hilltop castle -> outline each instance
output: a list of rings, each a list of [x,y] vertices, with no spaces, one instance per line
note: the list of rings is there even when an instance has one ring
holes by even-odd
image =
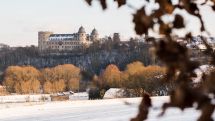
[[[68,50],[81,49],[81,48],[89,46],[93,41],[97,41],[100,40],[99,37],[99,35],[96,29],[93,29],[91,33],[92,34],[86,34],[85,29],[81,26],[78,31],[77,33],[69,34],[55,34],[52,32],[46,31],[42,31],[38,32],[38,44],[39,50],[43,51],[44,50]]]

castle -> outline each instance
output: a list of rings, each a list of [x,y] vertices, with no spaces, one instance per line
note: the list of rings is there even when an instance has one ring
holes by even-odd
[[[99,35],[96,29],[93,29],[91,33],[92,34],[88,34],[84,31],[86,30],[81,26],[78,31],[77,33],[69,34],[55,34],[52,32],[46,31],[42,31],[38,32],[38,44],[39,50],[43,51],[44,50],[58,50],[60,51],[65,50],[69,50],[80,49],[84,47],[88,47],[93,41],[97,41],[100,40],[99,37]]]

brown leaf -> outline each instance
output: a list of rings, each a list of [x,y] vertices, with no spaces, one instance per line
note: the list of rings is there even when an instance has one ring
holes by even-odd
[[[100,3],[104,11],[107,7],[106,0],[100,0]]]
[[[165,6],[165,10],[168,14],[172,14],[174,10],[174,6],[170,4],[166,4]]]
[[[192,33],[190,32],[186,34],[185,37],[186,38],[189,40],[190,39],[192,39]]]
[[[91,6],[92,4],[92,0],[85,0],[88,4],[89,5]]]
[[[121,6],[126,4],[126,0],[113,0],[116,1],[118,3],[118,7],[122,7]]]
[[[189,7],[189,11],[193,14],[193,13],[196,14],[199,10],[196,4],[194,3],[190,3]]]
[[[202,114],[201,115],[197,121],[214,121],[211,116],[212,116],[212,115],[214,111],[214,105],[210,104],[206,104],[200,109],[202,110]]]
[[[175,8],[172,4],[171,0],[156,0],[156,1],[160,6],[160,8],[164,10],[165,13],[172,14]]]
[[[184,24],[184,20],[182,16],[178,14],[176,14],[175,17],[175,19],[173,23],[174,28],[178,28],[177,29],[185,27]]]
[[[171,32],[172,31],[169,25],[169,24],[162,23],[161,25],[160,23],[159,32],[159,33],[165,35],[169,35]]]
[[[145,12],[145,8],[143,7],[137,11],[136,14],[133,15],[133,21],[135,24],[135,30],[138,35],[147,34],[148,34],[148,29],[152,27],[153,26],[153,22],[151,16],[147,16]]]
[[[215,5],[213,5],[212,8],[215,12]]]
[[[150,95],[146,93],[145,94],[144,92],[142,101],[139,107],[139,111],[138,115],[134,118],[131,119],[131,121],[142,121],[146,119],[147,119],[148,113],[149,113],[149,109],[152,105],[150,97]]]
[[[164,103],[162,107],[162,111],[160,115],[159,116],[165,115],[164,114],[167,108],[172,107],[177,107],[181,109],[182,111],[185,108],[189,107],[193,107],[192,106],[194,102],[194,99],[192,93],[192,91],[188,88],[189,87],[183,84],[183,85],[180,84],[175,90],[171,92],[170,98],[170,102],[168,103]]]

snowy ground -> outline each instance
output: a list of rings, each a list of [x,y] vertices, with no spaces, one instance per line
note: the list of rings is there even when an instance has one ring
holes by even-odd
[[[0,104],[5,103],[17,103],[32,102],[39,102],[43,101],[48,102],[46,101],[51,101],[51,95],[49,94],[38,94],[32,95],[33,94],[29,95],[12,95],[0,96]],[[69,94],[69,99],[73,101],[76,100],[88,100],[88,93],[86,92],[81,92],[79,93]]]
[[[2,104],[0,106],[0,121],[129,121],[129,119],[135,116],[137,112],[137,108],[139,103],[141,99],[139,98],[132,98],[128,99],[118,99],[96,100],[87,100],[77,101],[57,102],[35,103],[37,102],[32,103]],[[164,117],[160,118],[156,116],[161,112],[156,108],[160,107],[163,102],[168,101],[168,97],[153,97],[153,103],[155,106],[151,110],[148,121],[195,121],[200,113],[192,109],[188,109],[182,112],[178,109],[172,108],[167,110],[167,112]],[[132,105],[125,105],[125,102],[130,102]]]

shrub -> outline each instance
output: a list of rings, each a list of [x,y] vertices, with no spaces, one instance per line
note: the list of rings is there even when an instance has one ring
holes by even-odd
[[[69,100],[69,96],[68,95],[64,95],[62,96],[51,96],[51,101],[64,101]]]
[[[115,87],[120,87],[121,85],[121,73],[117,66],[112,64],[111,64],[109,65],[108,65],[104,71],[100,76],[99,82],[101,86],[100,88],[105,88],[106,86]]]
[[[90,88],[88,94],[89,92],[89,98],[90,100],[97,99],[102,99],[104,94],[100,92],[100,89],[98,88]]]

